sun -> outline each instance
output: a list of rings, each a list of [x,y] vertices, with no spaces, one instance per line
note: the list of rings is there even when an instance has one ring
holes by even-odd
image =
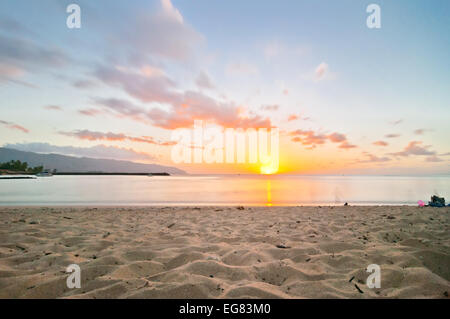
[[[260,173],[265,175],[269,175],[276,174],[278,172],[278,168],[277,168],[272,165],[262,165],[260,168]]]

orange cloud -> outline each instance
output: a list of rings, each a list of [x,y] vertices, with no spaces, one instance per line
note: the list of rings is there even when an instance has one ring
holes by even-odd
[[[371,144],[378,146],[387,146],[388,144],[387,142],[379,140],[379,141],[374,142]]]
[[[343,142],[340,146],[339,144],[339,148],[346,149],[350,149],[355,148],[358,146],[351,144],[350,144],[347,141]]]
[[[119,99],[96,99],[95,103],[105,107],[110,111],[117,115],[127,117],[134,120],[146,122],[158,127],[166,129],[171,129],[192,127],[194,120],[203,120],[206,122],[212,122],[224,127],[247,128],[268,128],[272,126],[271,121],[258,115],[248,116],[243,115],[240,107],[231,103],[221,103],[211,98],[200,93],[188,91],[184,94],[182,102],[173,105],[172,109],[166,110],[158,108],[147,109],[143,107],[135,105],[127,101]]]
[[[300,117],[294,114],[291,114],[290,116],[289,114],[288,121],[292,121],[300,119],[298,118]]]

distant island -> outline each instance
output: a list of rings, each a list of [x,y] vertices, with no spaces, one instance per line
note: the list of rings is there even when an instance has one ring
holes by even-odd
[[[69,156],[57,154],[45,154],[30,152],[26,152],[13,149],[0,147],[0,163],[7,163],[12,161],[17,164],[15,167],[19,168],[19,161],[23,168],[24,163],[27,163],[26,169],[21,169],[14,170],[9,168],[1,169],[0,174],[10,175],[15,174],[33,175],[45,172],[50,172],[54,175],[136,175],[159,175],[163,176],[172,175],[184,175],[186,172],[175,167],[152,164],[137,163],[128,161]]]

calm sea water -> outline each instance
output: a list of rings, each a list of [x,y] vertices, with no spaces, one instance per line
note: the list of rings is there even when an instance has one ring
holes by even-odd
[[[301,205],[342,204],[346,202],[353,204],[416,204],[418,199],[427,200],[435,193],[450,200],[450,176],[422,177],[388,176],[245,176],[203,176],[181,176],[159,177],[135,176],[56,176],[25,180],[0,180],[0,205],[238,205]]]

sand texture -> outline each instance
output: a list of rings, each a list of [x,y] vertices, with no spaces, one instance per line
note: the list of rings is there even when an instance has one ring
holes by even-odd
[[[449,208],[427,208],[391,206],[367,207],[197,207],[35,208],[0,208],[0,298],[384,298],[447,298],[450,291],[450,251]],[[66,266],[76,263],[81,267],[81,288],[69,289],[66,284]],[[368,289],[366,266],[377,263],[381,268],[381,288]]]

